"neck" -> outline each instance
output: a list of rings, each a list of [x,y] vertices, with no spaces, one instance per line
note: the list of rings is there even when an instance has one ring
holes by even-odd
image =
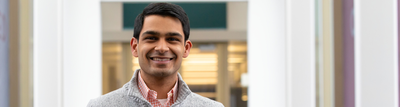
[[[141,71],[140,70],[141,77],[146,84],[148,88],[157,92],[157,99],[163,99],[167,98],[167,94],[174,86],[176,82],[178,77],[177,78],[177,73],[175,73],[171,75],[163,77],[155,77],[147,74]]]

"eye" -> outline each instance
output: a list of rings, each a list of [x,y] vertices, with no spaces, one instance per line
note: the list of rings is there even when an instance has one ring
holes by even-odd
[[[179,39],[173,38],[169,38],[166,40],[171,41],[179,41]]]
[[[149,40],[157,40],[157,38],[153,37],[147,37],[144,39]]]

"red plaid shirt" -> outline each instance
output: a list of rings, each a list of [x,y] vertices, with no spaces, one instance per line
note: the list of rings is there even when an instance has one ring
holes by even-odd
[[[148,88],[144,81],[141,77],[141,75],[139,71],[138,82],[138,86],[141,93],[146,100],[150,102],[152,106],[157,107],[169,107],[175,102],[177,95],[177,80],[174,86],[167,94],[167,102],[163,104],[157,99],[157,92]]]

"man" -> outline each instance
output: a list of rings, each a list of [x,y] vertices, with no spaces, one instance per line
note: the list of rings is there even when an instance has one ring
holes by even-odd
[[[138,58],[141,69],[136,70],[132,79],[121,88],[92,100],[88,103],[88,107],[172,107],[224,107],[221,103],[206,98],[192,92],[191,91],[182,79],[178,72],[177,72],[181,65],[182,59],[188,57],[192,44],[190,40],[188,40],[190,31],[189,20],[185,12],[180,6],[168,3],[152,3],[145,8],[142,13],[137,16],[134,27],[134,36],[131,40],[131,47],[132,55]]]

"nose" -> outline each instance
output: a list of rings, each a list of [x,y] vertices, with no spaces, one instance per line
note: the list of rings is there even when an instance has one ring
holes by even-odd
[[[161,53],[164,53],[169,51],[169,48],[167,42],[164,40],[159,40],[159,41],[155,48],[155,51],[157,51]]]

